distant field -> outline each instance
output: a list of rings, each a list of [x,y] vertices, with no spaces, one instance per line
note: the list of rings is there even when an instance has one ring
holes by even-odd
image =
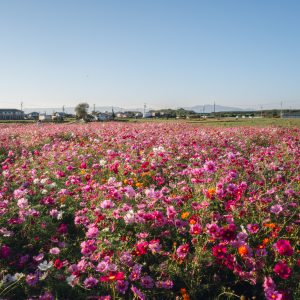
[[[270,126],[291,127],[300,127],[300,119],[275,119],[271,118],[253,119],[235,119],[230,118],[226,119],[221,119],[199,120],[187,120],[188,123],[199,124],[207,126],[224,126],[228,127],[245,126],[257,126],[261,127]]]

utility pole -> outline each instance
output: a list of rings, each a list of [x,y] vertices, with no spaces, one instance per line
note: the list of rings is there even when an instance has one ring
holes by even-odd
[[[95,108],[95,104],[93,105],[94,109],[94,114],[96,112]]]
[[[21,102],[20,105],[21,107],[21,111],[23,111],[23,102]]]
[[[146,115],[146,108],[147,104],[145,102],[144,104],[144,111],[143,116],[145,119]]]
[[[65,112],[65,106],[63,104],[62,110],[64,114]]]
[[[205,109],[205,105],[203,105],[203,115],[204,117]]]
[[[214,118],[215,116],[215,112],[216,114],[215,107],[215,100],[214,103]]]
[[[280,112],[281,119],[283,117],[283,113],[282,108],[283,102],[281,101],[280,105],[281,103],[281,114]]]
[[[259,107],[261,108],[261,119],[263,116],[263,106]]]

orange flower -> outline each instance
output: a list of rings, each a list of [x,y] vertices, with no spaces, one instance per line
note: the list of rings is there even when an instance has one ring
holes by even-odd
[[[185,288],[181,288],[180,291],[181,295],[182,293],[183,300],[190,300],[190,298],[188,294],[187,295],[187,290]]]
[[[66,198],[66,196],[62,196],[60,199],[60,202],[63,203],[65,202]]]
[[[270,228],[274,228],[277,226],[273,223],[267,223],[262,226]]]
[[[210,197],[214,196],[216,192],[215,188],[210,188],[209,190],[208,188],[208,193]]]
[[[183,220],[184,219],[185,219],[189,216],[189,212],[183,212],[181,216]]]
[[[242,256],[246,255],[247,253],[248,255],[248,249],[245,245],[241,245],[243,246],[238,247],[238,253]]]
[[[269,243],[270,240],[268,238],[264,238],[263,241],[264,246],[265,245]]]

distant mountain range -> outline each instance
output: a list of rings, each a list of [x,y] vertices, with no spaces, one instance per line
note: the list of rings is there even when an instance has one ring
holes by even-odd
[[[95,107],[96,111],[104,112],[106,111],[111,112],[113,107],[114,111],[114,112],[127,111],[136,111],[143,112],[144,108],[123,108],[115,106],[97,106]],[[214,111],[214,105],[211,105],[207,104],[205,105],[198,105],[190,107],[177,107],[179,108],[183,108],[187,110],[192,110],[198,113],[210,113]],[[35,108],[29,109],[25,108],[23,112],[28,113],[35,111],[39,112],[40,113],[52,114],[54,112],[60,112],[62,111],[62,107],[58,108],[54,108],[43,108],[33,109]],[[215,111],[217,112],[228,111],[247,111],[247,109],[241,109],[243,108],[216,105],[215,107]],[[74,107],[66,107],[64,112],[73,114],[74,112]],[[94,108],[91,106],[89,109],[90,113]],[[151,110],[151,108],[147,108],[147,111]]]
[[[187,110],[192,110],[198,113],[209,113],[214,112],[214,105],[211,105],[208,104],[204,105],[200,105],[189,107],[182,107]],[[215,111],[217,112],[236,111],[246,111],[250,109],[244,109],[236,107],[223,106],[219,105],[215,105]]]

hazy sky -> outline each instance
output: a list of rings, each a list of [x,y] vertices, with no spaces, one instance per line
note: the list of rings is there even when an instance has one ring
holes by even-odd
[[[221,105],[259,108],[262,103],[265,108],[278,106],[282,100],[285,107],[300,107],[300,1],[279,0],[236,1],[166,0],[19,0],[0,0],[0,107],[18,107],[22,100],[25,108],[72,106],[84,100],[91,105],[112,105],[126,107],[142,107],[145,101],[151,108],[201,105],[214,102]]]

